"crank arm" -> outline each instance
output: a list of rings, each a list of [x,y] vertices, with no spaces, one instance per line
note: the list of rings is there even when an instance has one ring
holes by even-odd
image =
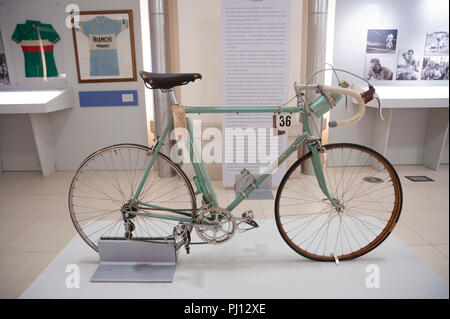
[[[251,218],[236,218],[235,221],[236,221],[236,225],[241,225],[239,224],[245,223],[255,228],[259,227],[259,225]]]

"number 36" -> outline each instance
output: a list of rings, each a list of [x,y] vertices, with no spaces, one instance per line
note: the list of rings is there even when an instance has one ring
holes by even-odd
[[[290,127],[291,125],[291,116],[289,115],[285,116],[281,115],[279,115],[279,126],[282,127],[287,126],[285,127]]]

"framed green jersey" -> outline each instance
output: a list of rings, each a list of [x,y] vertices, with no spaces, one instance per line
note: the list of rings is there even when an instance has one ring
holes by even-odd
[[[57,77],[58,73],[54,58],[54,44],[60,40],[60,37],[51,24],[44,24],[39,21],[28,20],[23,24],[17,24],[14,32],[11,38],[21,46],[24,55],[25,65],[25,73],[26,77]]]

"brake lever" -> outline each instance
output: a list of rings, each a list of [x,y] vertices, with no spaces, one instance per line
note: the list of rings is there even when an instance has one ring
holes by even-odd
[[[379,112],[379,116],[382,121],[384,121],[384,116],[383,118],[382,110],[381,101],[379,97],[375,97],[376,101],[377,100]]]
[[[370,102],[371,100],[376,99],[378,106],[380,119],[384,121],[384,118],[382,114],[382,110],[381,101],[379,97],[377,96],[375,96],[375,88],[371,85],[369,85],[369,90],[362,93],[361,96],[364,101],[366,104]]]
[[[345,95],[345,100],[346,98],[345,105],[347,112],[349,112],[348,99],[347,95]]]
[[[361,93],[361,97],[366,105],[368,103],[372,100],[373,100],[375,92],[375,88],[371,85],[369,85],[369,90],[365,91],[366,92]]]

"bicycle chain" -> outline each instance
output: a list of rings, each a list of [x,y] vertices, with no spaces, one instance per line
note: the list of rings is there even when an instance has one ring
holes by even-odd
[[[188,244],[191,245],[202,245],[213,244],[215,243],[203,242],[192,242]]]

